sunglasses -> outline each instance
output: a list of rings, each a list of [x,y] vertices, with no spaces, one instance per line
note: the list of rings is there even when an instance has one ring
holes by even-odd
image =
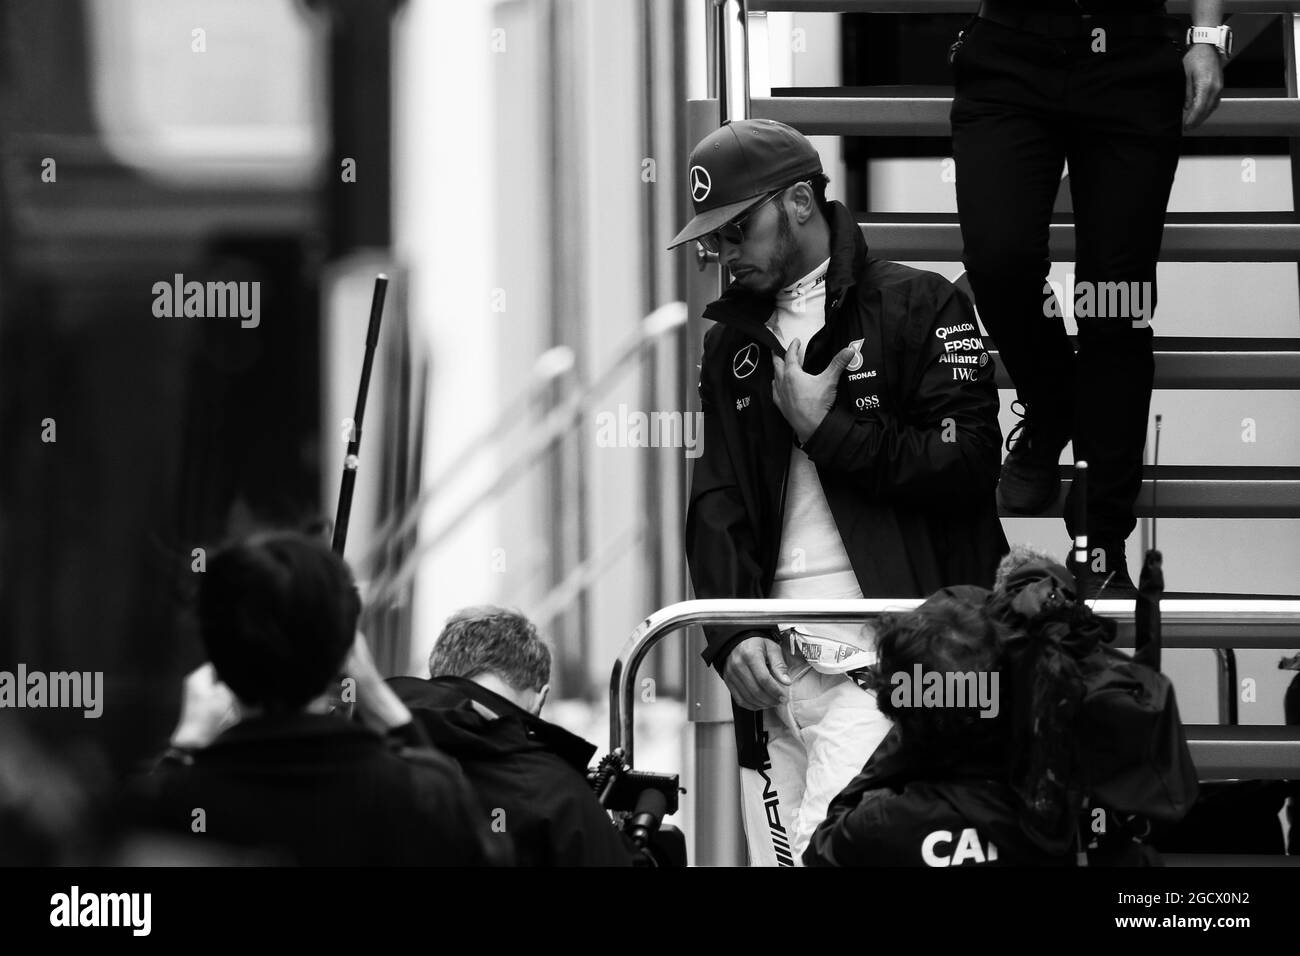
[[[773,193],[738,219],[731,220],[716,230],[701,237],[697,240],[706,252],[715,255],[720,253],[721,241],[725,240],[728,244],[737,245],[743,243],[745,239],[744,228],[747,222],[765,205],[782,194],[787,187],[783,187]]]

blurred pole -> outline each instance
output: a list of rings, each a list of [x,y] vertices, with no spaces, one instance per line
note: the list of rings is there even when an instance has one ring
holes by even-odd
[[[308,0],[326,14],[329,138],[326,155],[330,157],[321,187],[324,209],[326,256],[335,264],[358,253],[376,252],[389,258],[392,244],[391,190],[392,180],[392,17],[404,0]],[[410,635],[394,625],[389,609],[379,609],[372,619],[368,638],[381,657],[387,657],[389,649],[407,644]],[[382,489],[392,471],[390,452],[381,449],[369,480]],[[381,511],[373,516],[381,522],[385,516]]]
[[[694,863],[706,866],[734,866],[747,864],[746,846],[741,821],[740,785],[730,696],[719,676],[705,667],[698,655],[704,644],[701,628],[690,628],[692,654],[688,663],[687,682],[688,719],[693,729],[695,786],[694,791]],[[747,4],[742,0],[709,0],[713,36],[722,42],[711,43],[714,55],[711,85],[718,99],[688,103],[688,149],[714,129],[724,120],[749,117],[746,26]],[[692,243],[686,247],[691,263],[687,270],[688,338],[696,363],[702,353],[704,326],[702,311],[724,288],[724,278],[715,264],[698,260]],[[692,376],[687,387],[687,404],[692,413],[700,409],[696,381]]]
[[[582,37],[583,11],[570,3],[550,3],[547,22],[551,76],[549,161],[552,180],[550,220],[556,254],[551,255],[551,345],[571,347],[574,355],[574,385],[581,390],[590,382],[590,359],[584,336],[589,316],[583,265],[590,261],[587,230],[588,160],[578,135],[584,121],[582,55],[577,38]],[[580,566],[590,552],[588,468],[590,464],[585,430],[580,428],[556,444],[548,474],[551,492],[547,499],[558,503],[551,512],[549,538],[550,567],[548,589],[560,586],[572,570]],[[553,676],[555,696],[592,698],[590,589],[582,589],[572,605],[551,625],[559,658]],[[558,383],[553,397],[556,404],[564,400]]]
[[[642,505],[646,520],[645,565],[645,603],[653,609],[662,606],[667,600],[664,578],[663,531],[666,521],[663,497],[660,493],[662,464],[667,452],[659,449],[648,449],[641,468]],[[657,78],[654,56],[654,16],[650,0],[642,0],[637,9],[641,57],[640,68],[642,78],[639,107],[641,111],[643,145],[642,156],[653,158],[658,155],[657,144],[654,88]],[[656,191],[644,187],[641,191],[641,206],[644,259],[642,315],[649,315],[658,304],[658,277],[663,254],[656,218]],[[640,373],[641,406],[648,414],[661,409],[659,348],[656,344],[644,350]],[[664,686],[661,671],[661,657],[653,663],[653,676],[659,686]]]
[[[392,60],[391,39],[392,17],[404,0],[311,0],[327,13],[330,141],[327,154],[332,160],[325,178],[329,257],[334,260],[358,248],[388,249],[391,242],[391,70]],[[346,160],[355,160],[355,176],[344,180],[342,164]]]
[[[718,22],[716,30],[721,42],[718,46],[718,95],[721,123],[750,118],[750,105],[747,0],[715,0]]]

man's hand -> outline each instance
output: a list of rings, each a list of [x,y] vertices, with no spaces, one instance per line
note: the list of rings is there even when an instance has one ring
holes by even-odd
[[[1184,129],[1190,130],[1199,126],[1219,105],[1223,84],[1222,64],[1217,49],[1209,44],[1197,43],[1191,45],[1183,59],[1186,78],[1186,86],[1183,121]]]
[[[768,638],[756,636],[742,640],[734,646],[726,659],[722,676],[735,701],[745,708],[756,711],[774,706],[786,700],[785,689],[791,682],[783,658],[780,645]]]
[[[356,702],[357,712],[364,724],[373,730],[381,734],[410,722],[412,717],[408,709],[380,674],[369,651],[365,637],[359,631],[355,636],[353,645],[343,664],[344,673],[355,681]]]
[[[217,679],[214,666],[207,662],[189,674],[185,679],[181,717],[170,741],[173,747],[189,750],[202,749],[212,742],[219,734],[239,721],[237,700],[228,687]]]
[[[773,396],[776,405],[791,426],[801,444],[813,434],[834,404],[839,378],[856,353],[852,346],[847,346],[835,355],[825,370],[818,375],[811,375],[803,371],[804,356],[802,343],[797,339],[793,339],[786,351],[786,357],[774,356]]]

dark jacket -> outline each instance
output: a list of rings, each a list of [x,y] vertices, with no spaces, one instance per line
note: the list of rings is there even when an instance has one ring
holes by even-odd
[[[246,720],[225,731],[209,746],[195,753],[191,765],[166,765],[138,782],[131,803],[139,827],[260,851],[272,862],[307,865],[480,865],[487,861],[488,816],[476,801],[462,772],[452,759],[429,750],[395,752],[387,741],[363,727],[335,716],[300,714]]]
[[[994,362],[985,349],[966,296],[940,276],[869,256],[860,228],[844,205],[832,202],[830,262],[826,282],[826,325],[805,347],[805,369],[818,374],[839,350],[861,338],[861,366],[842,373],[834,407],[802,448],[813,461],[862,592],[866,597],[922,597],[948,584],[991,585],[998,560],[1008,550],[993,498],[1002,456]],[[703,316],[717,323],[705,335],[699,387],[704,419],[703,449],[694,466],[686,529],[686,551],[697,598],[763,598],[769,595],[778,563],[786,480],[794,434],[772,399],[773,355],[785,352],[767,326],[775,300],[732,288],[707,307]],[[707,626],[704,660],[720,669],[735,642],[757,633],[776,639],[776,628]],[[736,707],[741,766],[760,766],[759,729],[752,713]]]
[[[945,866],[968,865],[1017,866],[1061,866],[1074,864],[1073,853],[1047,854],[1025,834],[1018,820],[1016,796],[1005,781],[1005,743],[999,740],[955,749],[945,760],[922,763],[905,757],[896,728],[889,734],[861,772],[830,803],[826,818],[814,833],[802,858],[806,866]]]
[[[514,703],[469,680],[456,677],[425,679],[399,676],[388,682],[421,724],[434,746],[458,759],[483,804],[494,819],[493,831],[512,841],[518,866],[632,866],[636,851],[614,826],[587,783],[586,770],[597,748],[581,738],[518,707]]]

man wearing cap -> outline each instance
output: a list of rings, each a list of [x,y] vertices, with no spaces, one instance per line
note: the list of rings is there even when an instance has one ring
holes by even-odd
[[[826,179],[817,152],[799,132],[769,119],[725,123],[691,151],[687,181],[696,215],[671,244],[699,241],[731,273],[731,285],[703,314],[714,323],[705,336],[699,386],[704,419],[703,449],[694,466],[686,529],[687,556],[697,598],[797,598],[922,597],[948,584],[989,584],[1006,545],[993,501],[1001,444],[993,366],[964,297],[941,277],[870,256],[861,229],[844,205],[825,200]],[[707,626],[704,660],[718,669],[733,696],[747,838],[754,864],[795,865],[831,799],[856,775],[889,728],[871,696],[851,676],[874,660],[871,630],[855,624],[793,622],[779,627]]]
[[[1075,459],[1088,462],[1087,527],[1078,527],[1075,501],[1065,507],[1068,534],[1089,536],[1089,561],[1072,566],[1084,597],[1133,595],[1124,546],[1134,527],[1154,373],[1152,316],[1156,302],[1156,268],[1183,129],[1198,126],[1216,108],[1223,83],[1221,62],[1231,50],[1231,30],[1222,24],[1222,0],[1192,0],[1192,29],[1164,15],[1163,0],[983,0],[978,15],[953,44],[950,53],[955,89],[951,118],[957,197],[965,261],[979,314],[1017,388],[1025,418],[1010,432],[997,500],[1010,514],[1039,515],[1056,503],[1060,489],[1059,459],[1071,440]],[[1075,227],[1075,274],[1065,302],[1058,302],[1048,282],[1050,219],[1067,161]],[[1078,355],[1067,334],[1062,314],[1073,314],[1078,326]]]

